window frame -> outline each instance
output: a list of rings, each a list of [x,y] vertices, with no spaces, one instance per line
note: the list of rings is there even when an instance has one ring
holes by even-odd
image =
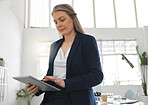
[[[100,57],[101,58],[100,61],[101,61],[102,71],[105,71],[103,69],[104,64],[103,64],[103,56],[110,56],[110,55],[114,55],[117,56],[117,55],[121,55],[121,54],[116,54],[115,52],[114,54],[102,54],[102,43],[103,41],[113,41],[114,42],[114,41],[124,41],[125,44],[125,41],[136,41],[137,44],[137,40],[136,39],[112,39],[112,40],[102,40],[102,39],[99,39],[97,40],[97,44],[99,42],[100,43],[100,46],[98,46],[98,49],[101,49],[99,50]],[[101,83],[102,86],[113,86],[113,85],[105,85],[105,81],[103,80],[103,82]],[[121,53],[127,56],[127,55],[137,55],[137,51],[136,54],[126,54],[126,52],[125,53]],[[140,71],[138,71],[139,72],[139,75],[141,79]],[[119,84],[114,84],[114,85],[119,85]],[[127,84],[127,85],[131,85],[131,84]],[[139,67],[139,70],[140,70],[140,67],[138,66]],[[129,80],[126,80],[130,82]],[[142,82],[139,80],[139,82]],[[136,85],[139,85],[139,84],[136,84]],[[120,86],[122,86],[121,84]],[[125,46],[124,46],[125,49]],[[138,61],[138,58],[137,61]],[[138,62],[139,65],[139,62]],[[135,49],[137,49],[135,48]],[[100,47],[100,48],[99,47]],[[128,64],[127,65],[128,65]],[[132,84],[133,85],[133,84]]]
[[[30,11],[31,9],[30,4],[30,0],[25,0],[25,7],[24,20],[24,24],[25,22],[24,28],[53,28],[55,27],[52,27],[51,22],[52,21],[51,16],[52,18],[51,13],[51,4],[52,0],[49,0],[49,9],[50,7],[49,12],[49,27],[31,27],[30,24]],[[134,10],[135,14],[134,12],[135,15],[134,17],[135,19],[135,23],[137,25],[130,28],[140,28],[144,26],[139,26],[140,23],[138,22],[141,20],[138,20],[137,7],[137,0],[133,0]],[[92,0],[92,4],[93,8],[92,7],[93,15],[93,23],[91,24],[94,24],[93,28],[97,28],[96,26],[97,22],[96,24],[97,20],[95,12],[96,13],[97,11],[95,5],[95,0]],[[123,27],[118,27],[117,19],[118,21],[116,10],[116,6],[115,4],[116,0],[112,0],[113,5],[113,9],[114,15],[113,13],[115,22],[114,26],[115,24],[115,26],[111,28],[122,28]],[[72,7],[74,7],[74,0],[72,0]],[[103,28],[109,28],[111,27],[100,27]],[[128,26],[127,27],[128,29]]]

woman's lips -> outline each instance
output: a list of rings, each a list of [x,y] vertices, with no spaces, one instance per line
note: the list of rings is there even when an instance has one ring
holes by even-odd
[[[65,29],[60,29],[59,32],[61,32]]]

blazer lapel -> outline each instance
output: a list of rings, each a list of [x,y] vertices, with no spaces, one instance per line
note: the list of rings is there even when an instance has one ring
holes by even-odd
[[[68,70],[73,56],[76,50],[78,45],[81,38],[80,36],[82,36],[77,33],[75,37],[74,41],[71,47],[67,60],[67,70]]]
[[[50,62],[52,63],[48,66],[50,66],[50,70],[48,71],[47,75],[53,75],[54,64],[54,60],[56,56],[58,51],[62,44],[64,40],[64,38],[60,40],[57,44],[57,46],[56,44],[53,50],[53,52],[51,58],[49,62]]]
[[[58,51],[62,44],[64,40],[65,39],[61,39],[59,42],[58,44],[57,42],[57,46],[56,44],[54,50],[53,48],[53,53],[52,57],[51,62],[53,62],[56,56]]]

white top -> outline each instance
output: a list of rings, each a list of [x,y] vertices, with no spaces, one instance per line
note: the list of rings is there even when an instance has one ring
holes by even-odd
[[[53,76],[63,79],[66,79],[66,66],[67,58],[69,54],[70,48],[68,50],[65,55],[64,57],[63,49],[62,51],[61,47],[58,52],[54,61],[54,65]]]

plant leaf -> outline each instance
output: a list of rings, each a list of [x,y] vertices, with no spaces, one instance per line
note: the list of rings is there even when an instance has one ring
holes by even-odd
[[[140,60],[140,65],[142,66],[144,63],[144,58],[140,55],[138,47],[138,44],[136,47],[136,50]]]

